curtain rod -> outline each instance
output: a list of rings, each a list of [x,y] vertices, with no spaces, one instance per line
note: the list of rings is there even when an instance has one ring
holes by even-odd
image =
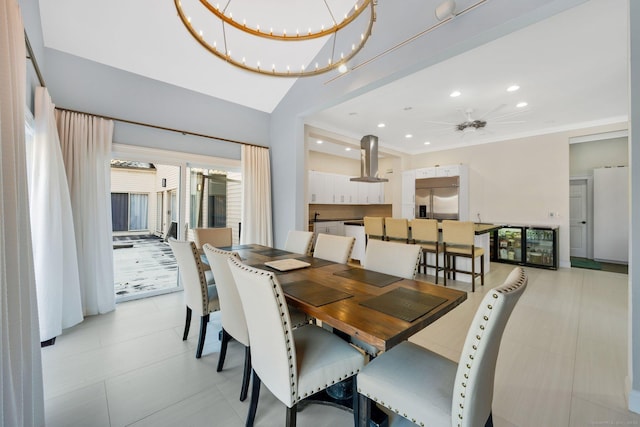
[[[26,30],[24,32],[25,42],[28,54],[27,59],[30,60],[35,70],[39,82],[42,87],[46,87],[44,80],[39,67],[31,46]]]
[[[179,133],[183,135],[189,135],[211,139],[226,142],[269,149],[270,148],[261,145],[219,137],[187,131],[145,123],[135,121],[83,112],[64,108],[56,107],[57,109],[81,114],[87,114],[103,118],[130,124]],[[42,87],[46,87],[46,86],[35,56],[32,49],[28,36],[25,29],[24,33],[26,46],[28,54],[27,58],[31,61],[36,73],[39,82]]]
[[[183,135],[189,135],[211,139],[238,144],[263,148],[270,149],[268,147],[261,145],[219,137],[188,131],[140,122],[125,119],[90,113],[58,107],[55,108],[59,110],[71,112],[74,113],[91,115],[105,119],[116,121],[124,123],[148,127],[156,129],[179,133]]]

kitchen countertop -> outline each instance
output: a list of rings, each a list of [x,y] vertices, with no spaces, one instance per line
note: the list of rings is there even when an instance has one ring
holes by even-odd
[[[491,224],[483,223],[475,223],[475,234],[478,235],[492,232],[503,227],[502,225]],[[363,226],[365,221],[361,220],[348,220],[343,223],[346,225]],[[441,229],[441,224],[440,227]]]

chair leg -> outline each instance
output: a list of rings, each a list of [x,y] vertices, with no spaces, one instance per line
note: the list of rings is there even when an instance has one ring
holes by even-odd
[[[208,314],[201,317],[200,331],[197,350],[196,354],[196,358],[201,358],[202,353],[206,336],[207,324],[209,321],[209,314]]]
[[[358,427],[368,427],[370,422],[371,408],[371,400],[364,395],[355,392],[354,388],[354,393],[357,397],[359,401],[358,406],[358,410],[359,414],[358,421],[356,425]]]
[[[484,255],[485,254],[481,255],[481,286],[484,286]]]
[[[251,375],[251,355],[250,348],[248,345],[245,349],[245,355],[244,366],[243,379],[241,388],[240,401],[244,401],[247,397],[249,384]]]
[[[447,280],[449,267],[449,261],[448,254],[445,252],[443,255],[444,268],[443,275],[443,284],[446,288],[447,284]]]
[[[352,384],[352,406],[354,418],[354,427],[357,427],[360,418],[359,401],[359,394],[357,391],[357,376],[351,376]]]
[[[485,424],[485,427],[493,427],[492,414],[492,412],[490,412]]]
[[[192,311],[187,305],[186,310],[186,317],[185,326],[183,334],[183,341],[187,340],[188,334],[190,328],[192,313]]]
[[[473,252],[472,250],[471,263],[471,267],[472,287],[472,292],[475,292],[475,283],[476,279],[475,268],[475,257]]]
[[[435,258],[435,284],[438,284],[439,268],[439,253],[436,247]],[[426,267],[425,268],[426,270]]]
[[[231,337],[226,331],[223,327],[221,332],[222,334],[221,347],[219,355],[219,358],[216,371],[218,372],[222,371],[224,363],[226,357],[227,347],[229,341]]]
[[[261,381],[256,372],[252,370],[252,380],[253,382],[251,398],[249,410],[246,423],[246,427],[253,427],[257,410],[257,406],[259,398],[260,389]]]
[[[286,427],[296,427],[297,417],[297,404],[294,404],[291,408],[287,408],[286,421]]]

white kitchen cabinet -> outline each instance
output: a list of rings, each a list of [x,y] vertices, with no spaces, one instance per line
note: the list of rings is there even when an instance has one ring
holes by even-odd
[[[314,234],[323,233],[323,234],[340,235],[344,235],[344,222],[340,221],[323,221],[319,222],[314,222]]]
[[[415,204],[407,204],[403,203],[401,212],[402,218],[407,218],[405,219],[411,220],[415,218]]]
[[[460,165],[451,165],[447,166],[441,166],[433,169],[436,169],[436,175],[434,176],[440,177],[459,176],[460,174]]]
[[[336,174],[314,171],[309,171],[308,180],[308,199],[310,204],[383,204],[385,199],[384,192],[384,183],[368,183],[351,181],[351,176]]]
[[[402,172],[402,205],[415,205],[415,188],[416,170],[409,170]]]
[[[424,168],[416,169],[415,172],[415,179],[419,179],[436,177],[437,170],[438,169],[434,167],[430,167],[428,168]]]
[[[315,171],[309,171],[309,203],[318,204],[331,204],[335,203],[334,185],[335,179],[333,174]]]
[[[358,191],[358,198],[359,204],[379,204],[384,203],[384,190],[383,183],[375,183],[359,182]]]

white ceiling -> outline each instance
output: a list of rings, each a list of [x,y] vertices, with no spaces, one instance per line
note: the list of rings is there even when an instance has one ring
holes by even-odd
[[[586,3],[375,90],[309,117],[309,124],[359,140],[362,135],[373,134],[380,137],[380,147],[412,154],[508,139],[555,131],[627,120],[627,6],[625,1],[595,1]],[[454,130],[454,124],[466,121],[464,112],[473,109],[472,119],[482,118],[488,122],[485,131],[465,133]],[[506,89],[516,83],[521,89],[510,93]],[[463,93],[454,99],[449,96],[455,89]],[[523,101],[529,104],[520,110],[516,104]],[[383,129],[376,126],[381,122],[386,124]]]
[[[623,0],[593,0],[591,1],[368,93],[308,117],[308,124],[348,137],[344,141],[353,142],[368,134],[379,135],[381,147],[407,153],[416,153],[511,138],[550,131],[627,120],[627,2]],[[39,1],[45,46],[100,63],[270,113],[286,94],[296,79],[266,77],[238,70],[209,53],[193,40],[178,18],[173,1],[150,0],[94,2],[82,0]],[[483,117],[487,122],[486,131],[462,134],[453,130],[453,123],[464,121],[463,110],[473,109],[472,119]],[[529,106],[513,116],[515,102],[527,101]],[[516,93],[506,93],[506,87],[517,83],[521,88]],[[455,89],[463,92],[459,98],[450,98],[449,93]],[[319,44],[309,51],[309,59],[321,48]],[[269,4],[285,4],[296,0],[278,0]],[[500,124],[501,121],[522,121],[522,123]],[[383,129],[376,127],[380,121],[387,125]],[[472,2],[459,0],[460,7]],[[404,137],[408,132],[414,136],[409,140]]]

